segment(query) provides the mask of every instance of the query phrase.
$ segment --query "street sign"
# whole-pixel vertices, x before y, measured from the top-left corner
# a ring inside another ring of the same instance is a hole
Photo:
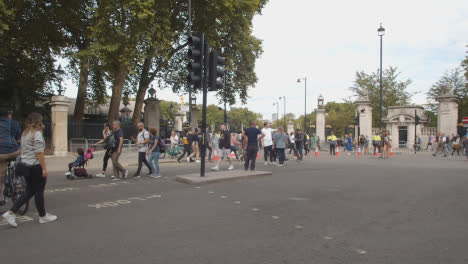
[[[468,124],[468,117],[463,117],[462,122],[464,124]]]

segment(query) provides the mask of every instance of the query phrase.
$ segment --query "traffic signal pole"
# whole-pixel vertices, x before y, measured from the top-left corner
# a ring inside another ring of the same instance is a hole
[[[208,82],[208,76],[207,76],[209,65],[209,45],[205,42],[203,53],[204,51],[203,72],[202,86],[203,88],[203,94],[202,117],[202,141],[200,155],[201,153],[201,159],[200,176],[203,177],[205,176],[205,164],[206,150],[208,142],[206,142],[206,120],[207,104]]]

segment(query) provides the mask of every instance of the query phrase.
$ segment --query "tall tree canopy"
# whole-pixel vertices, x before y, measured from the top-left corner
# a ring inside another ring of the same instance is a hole
[[[432,112],[435,113],[437,112],[437,103],[436,98],[442,95],[443,92],[448,86],[458,98],[459,111],[458,112],[460,121],[462,116],[468,116],[468,84],[467,80],[463,75],[463,70],[460,68],[456,68],[451,70],[446,71],[440,79],[435,83],[431,87],[427,93],[427,98]]]
[[[396,106],[409,104],[412,94],[407,91],[408,86],[413,82],[409,79],[403,80],[399,78],[400,73],[396,67],[391,67],[384,70],[382,79],[383,95],[382,103],[383,107],[383,117],[385,117],[389,106]],[[379,123],[380,95],[379,72],[373,72],[369,74],[363,71],[356,72],[356,78],[353,84],[350,88],[357,96],[362,95],[367,93],[372,105],[375,114],[373,116],[373,123],[376,127]]]

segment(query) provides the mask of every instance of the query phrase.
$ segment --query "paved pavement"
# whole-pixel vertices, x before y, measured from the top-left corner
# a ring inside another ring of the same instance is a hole
[[[273,171],[273,176],[198,186],[188,185],[174,181],[177,175],[192,173],[198,169],[198,164],[162,164],[163,177],[159,179],[144,178],[121,181],[98,179],[67,181],[61,172],[52,173],[48,179],[46,208],[59,216],[58,222],[41,225],[37,223],[37,215],[33,207],[16,230],[0,222],[0,236],[3,243],[0,254],[5,263],[196,263],[256,263],[449,263],[467,263],[466,246],[468,242],[468,208],[465,201],[468,197],[468,163],[466,158],[435,158],[426,154],[396,156],[389,160],[351,156],[332,157],[322,154],[319,158],[308,156],[302,164],[291,161],[284,167],[265,166],[259,161],[258,170]],[[130,166],[131,173],[136,167]]]

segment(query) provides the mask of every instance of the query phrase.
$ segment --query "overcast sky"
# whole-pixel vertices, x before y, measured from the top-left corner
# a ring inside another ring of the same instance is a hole
[[[264,54],[257,61],[255,70],[259,80],[255,87],[249,90],[248,108],[264,114],[264,118],[270,119],[276,108],[273,104],[281,96],[286,96],[286,110],[297,115],[304,114],[304,83],[297,83],[298,77],[307,77],[307,113],[315,109],[318,95],[323,94],[325,102],[332,101],[341,102],[343,98],[348,98],[352,95],[348,88],[352,85],[357,69],[369,72],[376,71],[379,66],[379,39],[376,32],[381,21],[386,31],[383,44],[383,67],[396,66],[402,73],[401,78],[409,78],[413,81],[408,90],[412,92],[419,92],[413,99],[413,103],[420,104],[426,103],[426,91],[447,70],[459,66],[466,54],[468,42],[468,0],[396,0],[388,1],[354,0],[317,1],[307,0],[270,0],[260,15],[254,18],[254,35],[263,41]],[[181,100],[168,89],[157,92],[159,98],[166,100]],[[72,97],[76,97],[76,85],[70,83],[66,95]],[[208,103],[217,103],[216,99],[211,95]],[[283,103],[280,101],[280,116],[283,116]],[[200,95],[197,102],[201,102]]]

